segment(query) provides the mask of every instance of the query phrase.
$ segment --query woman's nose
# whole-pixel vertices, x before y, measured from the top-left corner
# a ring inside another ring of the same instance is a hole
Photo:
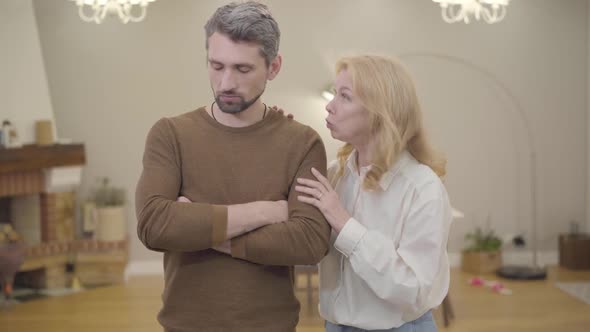
[[[333,100],[331,101],[327,104],[325,108],[326,110],[329,114],[333,114],[333,104],[332,106]]]

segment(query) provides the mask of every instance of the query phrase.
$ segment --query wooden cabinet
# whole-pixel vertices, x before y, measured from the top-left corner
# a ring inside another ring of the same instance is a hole
[[[561,234],[559,237],[559,264],[563,267],[574,270],[590,270],[590,234],[580,233],[575,234]]]

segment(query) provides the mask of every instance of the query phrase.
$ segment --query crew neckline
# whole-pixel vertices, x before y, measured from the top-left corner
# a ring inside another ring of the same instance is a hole
[[[210,116],[206,106],[202,106],[196,110],[198,114],[208,122],[212,126],[225,131],[237,133],[242,133],[254,131],[272,121],[275,117],[275,112],[271,111],[267,112],[265,117],[259,121],[248,126],[242,127],[234,127],[225,125],[217,121]]]

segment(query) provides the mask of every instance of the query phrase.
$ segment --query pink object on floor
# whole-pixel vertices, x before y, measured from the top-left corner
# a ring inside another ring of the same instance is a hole
[[[511,295],[512,291],[511,290],[506,288],[501,282],[492,280],[486,280],[480,277],[472,277],[474,278],[470,278],[468,282],[472,286],[477,286],[475,287],[484,286],[489,287],[491,291],[497,293],[504,295]]]
[[[474,277],[469,280],[469,284],[473,286],[480,286],[484,285],[484,280],[482,278],[478,277]]]

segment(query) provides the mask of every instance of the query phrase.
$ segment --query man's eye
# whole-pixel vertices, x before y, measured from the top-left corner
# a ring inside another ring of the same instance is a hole
[[[212,69],[217,71],[223,69],[223,65],[222,64],[210,62],[209,65]]]
[[[250,67],[240,66],[237,68],[239,72],[243,73],[247,73],[251,71],[251,68]]]

